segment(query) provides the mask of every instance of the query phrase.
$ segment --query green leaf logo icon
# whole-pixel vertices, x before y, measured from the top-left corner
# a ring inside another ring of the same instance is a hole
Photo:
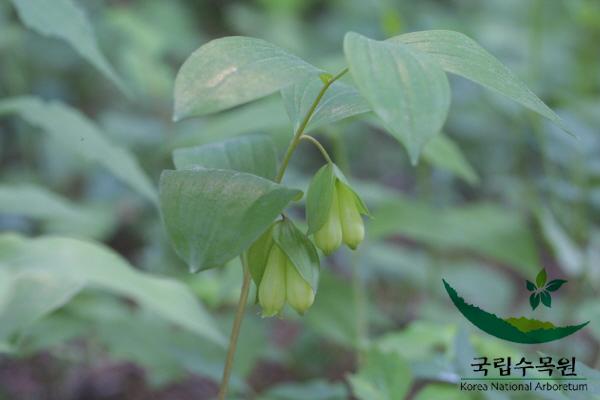
[[[532,292],[529,299],[532,309],[535,310],[540,303],[550,308],[552,303],[551,293],[556,291],[567,281],[562,279],[555,279],[547,283],[547,273],[545,269],[543,269],[536,275],[536,284],[526,279],[526,287],[528,291]]]

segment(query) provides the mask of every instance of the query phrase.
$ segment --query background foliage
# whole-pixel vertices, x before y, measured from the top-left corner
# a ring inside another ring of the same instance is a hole
[[[450,29],[468,34],[505,64],[559,115],[578,140],[531,112],[460,77],[450,76],[452,99],[445,134],[426,146],[420,163],[413,167],[406,151],[371,118],[329,123],[315,117],[308,128],[324,143],[374,214],[367,226],[367,240],[355,254],[345,250],[324,262],[316,303],[302,320],[290,312],[282,320],[260,320],[257,307],[250,307],[242,331],[232,385],[242,399],[347,399],[352,392],[358,399],[467,399],[454,388],[474,356],[539,355],[576,356],[592,392],[576,396],[550,392],[545,399],[600,397],[600,315],[600,113],[600,6],[593,0],[550,2],[541,0],[435,1],[284,0],[228,1],[16,1],[0,3],[0,345],[0,399],[165,399],[210,398],[215,394],[241,278],[239,263],[191,275],[169,245],[157,207],[157,186],[162,169],[173,169],[172,150],[253,133],[270,135],[280,156],[300,117],[286,115],[286,106],[318,88],[296,85],[285,90],[286,103],[278,94],[215,115],[172,123],[174,75],[190,53],[210,39],[230,35],[253,36],[274,43],[332,73],[341,69],[343,35],[350,30],[378,39],[423,29]],[[443,276],[467,298],[498,315],[525,315],[564,324],[591,319],[590,326],[570,339],[533,347],[500,342],[473,328],[451,307],[441,281]],[[526,285],[543,265],[551,276],[569,280],[553,297],[552,308],[530,309]],[[284,183],[303,188],[322,163],[321,155],[308,145],[301,145]],[[266,154],[256,171],[272,171],[272,159]],[[530,398],[491,392],[489,399]],[[43,4],[53,12],[32,14],[31,8]],[[179,151],[174,163],[186,164],[186,151]],[[353,112],[369,112],[358,102]],[[302,216],[301,204],[293,209]]]

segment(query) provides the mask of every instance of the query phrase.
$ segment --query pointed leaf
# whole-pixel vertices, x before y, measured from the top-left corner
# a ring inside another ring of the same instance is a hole
[[[546,306],[550,308],[551,306],[551,296],[549,292],[545,290],[543,290],[540,294],[541,302]]]
[[[287,256],[303,278],[312,288],[315,294],[317,292],[320,266],[318,254],[315,247],[305,234],[304,234],[294,225],[292,221],[287,218],[280,223],[276,225],[273,231],[273,239]]]
[[[343,82],[335,81],[327,90],[315,109],[304,132],[307,132],[324,125],[346,118],[371,111],[370,106],[355,88]],[[312,77],[308,77],[282,89],[281,93],[286,110],[294,129],[298,128],[304,117],[308,112],[323,86],[323,82],[319,79]]]
[[[99,49],[89,20],[79,7],[71,0],[11,0],[19,16],[25,26],[42,35],[58,38],[64,40],[72,46],[78,53],[92,64],[121,90],[127,95],[128,91],[124,83],[117,75],[112,67]]]
[[[419,51],[429,54],[434,57],[442,68],[447,71],[464,77],[500,93],[549,119],[566,131],[569,132],[560,118],[533,93],[527,87],[519,78],[472,39],[461,33],[447,30],[431,30],[405,34],[389,39],[390,42],[406,44]]]
[[[153,184],[142,169],[134,155],[127,150],[111,143],[106,136],[95,123],[87,118],[78,111],[64,104],[55,101],[45,102],[35,97],[27,96],[7,99],[0,102],[0,115],[7,113],[17,113],[29,123],[40,128],[64,147],[88,160],[99,163],[114,175],[126,183],[152,202],[157,202],[156,190]]]
[[[383,122],[387,130],[395,137],[402,142],[407,149],[413,163],[417,162],[420,152],[428,141],[439,133],[445,121],[450,103],[450,90],[446,75],[434,59],[425,53],[415,51],[408,46],[396,43],[376,41],[352,32],[345,35],[344,50],[352,75],[359,91],[367,101],[375,113]]]
[[[300,190],[291,189],[254,175],[229,170],[211,169],[199,167],[191,170],[163,171],[160,181],[160,200],[163,219],[173,245],[178,255],[187,262],[192,272],[221,266],[243,252],[260,236],[291,201],[299,198],[303,194]]]
[[[472,185],[479,184],[479,178],[476,172],[463,153],[457,143],[444,134],[436,135],[431,141],[429,141],[426,145],[423,151],[423,158],[432,165],[440,169],[448,171]]]
[[[328,217],[331,206],[335,181],[335,176],[333,170],[333,165],[328,163],[319,169],[312,179],[307,192],[306,205],[306,215],[309,227],[308,232],[309,234],[317,232],[325,223]]]
[[[531,291],[535,291],[537,288],[534,283],[528,280],[526,280],[526,286],[527,290]]]
[[[176,77],[174,96],[175,100],[174,119],[178,120],[187,117],[211,113],[219,111],[260,98],[277,91],[308,75],[318,76],[322,71],[282,49],[266,41],[254,38],[233,36],[213,40],[200,47],[183,64]]]
[[[274,225],[272,225],[252,244],[248,250],[247,255],[248,266],[252,277],[257,287],[258,287],[261,281],[269,254],[274,243],[272,233]]]
[[[550,292],[553,292],[559,289],[563,284],[567,282],[566,280],[558,279],[550,281],[546,286],[545,289],[546,290]]]
[[[535,310],[539,304],[540,302],[540,294],[538,293],[534,293],[532,294],[531,294],[529,299],[532,309]]]
[[[200,166],[209,168],[226,169],[249,173],[273,180],[277,171],[277,154],[272,140],[267,135],[248,135],[214,143],[193,147],[176,149],[173,153],[173,160],[177,169],[184,169],[193,166]]]
[[[540,288],[544,287],[545,284],[547,279],[547,273],[545,269],[543,269],[537,274],[536,279],[536,284],[538,288]]]
[[[214,321],[186,286],[170,278],[160,277],[134,269],[127,261],[110,249],[100,244],[75,239],[51,236],[29,239],[16,235],[6,234],[0,236],[0,270],[12,276],[11,293],[4,301],[0,287],[0,343],[7,334],[20,333],[37,319],[62,306],[83,288],[87,288],[104,290],[119,296],[124,296],[136,302],[141,308],[148,310],[165,319],[219,344],[224,344],[225,340]],[[2,302],[6,302],[7,306],[2,308]],[[127,331],[120,334],[127,335]]]

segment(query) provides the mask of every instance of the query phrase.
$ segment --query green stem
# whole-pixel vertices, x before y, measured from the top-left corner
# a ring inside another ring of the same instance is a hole
[[[309,141],[313,143],[319,150],[327,161],[328,163],[332,163],[332,161],[329,155],[325,149],[318,140],[313,137],[312,136],[303,134],[304,135],[301,135],[300,139],[304,139]]]
[[[327,90],[335,81],[343,76],[348,70],[348,68],[344,68],[341,72],[329,79],[323,86],[301,123],[298,127],[283,158],[279,172],[276,178],[276,182],[281,182],[287,168],[292,155],[299,143],[302,135],[316,108]]]
[[[251,278],[245,255],[243,253],[240,257],[243,268],[243,281],[239,300],[235,317],[233,324],[226,360],[219,392],[219,400],[225,400],[229,381],[231,373],[241,326],[248,297]]]
[[[235,317],[233,325],[222,378],[218,398],[220,400],[225,400],[238,340],[245,309],[248,297],[251,278],[246,258],[242,253],[241,258],[244,273],[242,287]],[[345,68],[339,73],[328,80],[323,87],[296,131],[283,159],[278,175],[275,182],[281,182],[293,153],[297,146],[308,123],[325,92],[333,83],[347,72],[349,68]]]

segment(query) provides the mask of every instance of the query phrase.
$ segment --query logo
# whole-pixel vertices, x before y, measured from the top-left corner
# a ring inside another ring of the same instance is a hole
[[[454,305],[463,315],[467,319],[478,328],[491,335],[501,339],[517,343],[528,344],[533,344],[549,342],[564,338],[576,332],[587,325],[589,321],[578,325],[562,326],[556,326],[552,323],[524,317],[501,318],[465,301],[449,283],[443,280],[445,288]],[[555,292],[568,281],[560,279],[555,279],[547,282],[547,273],[543,268],[537,275],[534,283],[528,280],[524,284],[528,291],[532,292],[529,298],[530,305],[533,311],[541,304],[550,308],[552,304],[551,293]]]

